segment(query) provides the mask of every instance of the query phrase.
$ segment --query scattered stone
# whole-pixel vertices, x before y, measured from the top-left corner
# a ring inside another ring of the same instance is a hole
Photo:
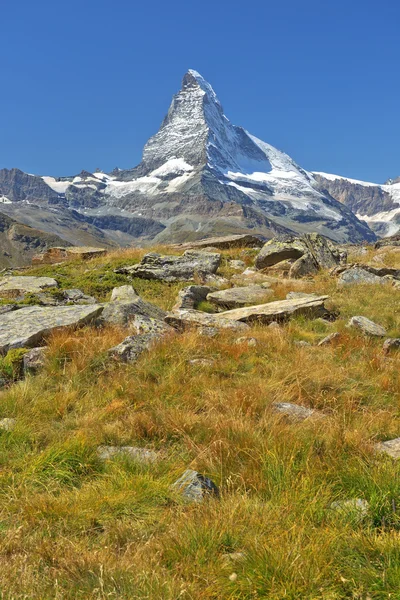
[[[335,340],[337,340],[340,338],[340,334],[339,332],[335,332],[330,334],[321,340],[318,344],[318,346],[322,346],[329,345]]]
[[[181,331],[192,328],[208,328],[217,329],[244,330],[248,329],[248,325],[221,317],[220,314],[211,314],[196,310],[191,310],[184,310],[168,313],[164,320],[173,327]]]
[[[128,457],[134,461],[144,464],[152,463],[156,461],[159,455],[154,451],[143,448],[127,446],[118,447],[116,446],[100,446],[97,450],[98,457],[102,460],[108,460],[118,456]]]
[[[195,366],[211,366],[213,365],[215,361],[211,359],[203,358],[196,358],[188,361],[189,364]]]
[[[129,326],[130,331],[139,334],[152,334],[157,335],[176,334],[176,330],[163,321],[149,317],[147,317],[140,315],[134,315],[132,320],[130,321]]]
[[[296,423],[304,421],[308,419],[316,419],[323,418],[326,416],[318,410],[312,409],[299,405],[291,403],[281,402],[283,403],[274,403],[272,406],[273,410],[285,416],[289,422]]]
[[[391,350],[400,349],[400,338],[389,338],[387,339],[386,339],[383,345],[383,351],[385,355],[390,354]]]
[[[185,244],[174,245],[178,248],[202,248],[210,246],[221,249],[262,247],[263,241],[258,237],[248,234],[237,234],[237,235],[209,238],[193,242],[183,243]]]
[[[32,261],[32,265],[43,264],[54,264],[77,259],[86,260],[99,257],[106,254],[106,250],[102,248],[84,247],[76,247],[72,246],[70,247],[56,247],[50,248],[44,253],[33,256]]]
[[[358,267],[353,267],[346,270],[339,275],[338,282],[339,285],[368,284],[382,284],[387,282],[380,277],[362,268]]]
[[[184,309],[195,309],[197,305],[201,302],[206,300],[207,294],[211,292],[212,288],[208,286],[192,285],[181,290],[178,294],[177,301],[172,310],[173,311],[178,311]]]
[[[127,298],[127,300],[113,300],[105,306],[100,320],[105,323],[109,323],[114,325],[127,326],[133,319],[135,315],[140,315],[145,317],[149,317],[154,319],[163,320],[166,314],[162,309],[144,300],[136,294],[132,286],[122,286],[122,290],[118,291],[115,287],[112,293],[112,298]]]
[[[12,348],[29,347],[34,347],[47,335],[53,331],[63,328],[72,326],[76,327],[90,322],[97,318],[103,310],[103,306],[97,305],[92,305],[88,306],[71,306],[47,307],[29,306],[0,316],[0,353],[5,353]]]
[[[365,334],[372,336],[377,336],[382,337],[386,335],[386,331],[385,328],[377,324],[365,317],[361,316],[353,316],[349,321],[347,327],[351,327],[356,328],[360,330]]]
[[[239,337],[241,338],[236,339],[235,342],[236,345],[246,344],[250,347],[254,347],[257,346],[257,339],[255,338]]]
[[[43,367],[45,363],[46,353],[48,349],[47,347],[38,347],[32,349],[26,353],[23,357],[23,368],[25,372],[35,373]]]
[[[192,280],[196,275],[201,279],[211,274],[215,274],[221,262],[221,254],[196,251],[188,251],[181,256],[165,255],[165,256],[155,253],[150,253],[144,256],[142,260],[139,264],[118,269],[114,272],[126,274],[145,279],[171,282]]]
[[[292,291],[286,295],[286,299],[291,300],[291,299],[308,298],[312,299],[313,298],[317,297],[318,295],[314,293],[308,293]]]
[[[11,431],[15,428],[16,424],[16,419],[14,418],[4,418],[0,419],[0,430],[7,431],[7,432]]]
[[[317,296],[312,298],[302,298],[290,300],[284,300],[253,306],[231,310],[219,313],[218,318],[221,318],[248,323],[252,323],[256,322],[264,324],[268,324],[272,321],[283,321],[288,319],[293,316],[304,315],[310,318],[316,318],[322,316],[329,315],[329,311],[325,308],[324,303],[328,296]]]
[[[5,277],[0,278],[0,298],[17,298],[23,296],[28,293],[35,294],[42,292],[44,290],[58,287],[57,281],[55,279],[48,277],[15,276]]]
[[[240,260],[230,260],[228,264],[229,267],[235,270],[241,270],[246,268],[246,265],[244,261]]]
[[[269,296],[273,295],[273,291],[269,288],[269,284],[256,285],[252,285],[244,287],[235,287],[209,293],[206,300],[218,307],[227,310],[235,308],[239,308],[244,306],[265,303]]]
[[[197,331],[198,331],[199,335],[211,338],[215,337],[218,335],[219,331],[217,328],[213,327],[199,327]]]
[[[345,253],[337,248],[332,242],[320,235],[315,233],[301,235],[297,236],[290,235],[274,238],[266,243],[261,250],[256,259],[255,266],[259,270],[274,266],[282,261],[290,260],[294,260],[290,267],[289,276],[294,278],[301,277],[312,274],[321,269],[331,268],[343,262],[346,258]]]
[[[119,344],[109,350],[109,355],[116,360],[132,363],[137,361],[142,353],[151,348],[156,342],[160,340],[162,336],[152,333],[146,333],[144,334],[136,335],[127,337]]]
[[[202,277],[202,281],[204,285],[205,284],[214,288],[220,289],[225,287],[229,285],[230,283],[228,279],[224,277],[213,274],[207,274]]]
[[[312,345],[312,344],[306,341],[302,340],[295,340],[293,344],[299,347],[311,347]]]
[[[247,268],[242,272],[244,273],[233,275],[230,281],[238,285],[247,285],[250,283],[262,283],[273,279],[267,275],[252,268]]]
[[[389,440],[376,444],[376,450],[379,452],[384,453],[396,459],[400,459],[400,437],[393,439]]]
[[[85,294],[81,290],[77,289],[68,289],[63,291],[63,296],[66,302],[72,302],[75,304],[96,304],[97,302],[96,298]]]
[[[181,493],[186,500],[194,502],[202,502],[207,495],[213,496],[218,498],[220,494],[218,488],[213,481],[201,474],[193,470],[189,469],[174,483],[172,487]]]
[[[132,302],[136,301],[139,296],[135,290],[132,285],[123,285],[113,289],[111,295],[110,302]]]
[[[278,322],[274,321],[272,321],[272,322],[268,324],[268,328],[275,330],[281,330],[281,327]]]
[[[364,519],[368,516],[370,506],[367,500],[358,498],[332,502],[330,508],[338,513],[342,514],[344,516],[352,518],[358,522],[362,521]]]

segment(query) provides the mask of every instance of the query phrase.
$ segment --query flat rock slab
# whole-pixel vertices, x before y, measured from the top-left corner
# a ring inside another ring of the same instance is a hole
[[[350,328],[355,328],[361,330],[364,334],[372,336],[383,337],[386,335],[386,331],[384,327],[375,323],[367,318],[362,316],[353,316],[349,321],[347,326]]]
[[[7,298],[14,298],[27,293],[37,294],[43,292],[44,290],[58,287],[57,281],[51,277],[10,276],[0,278],[0,297]]]
[[[220,315],[206,313],[201,311],[188,309],[169,313],[165,318],[166,322],[173,327],[181,331],[192,328],[228,329],[233,330],[240,330],[249,328],[246,324],[235,321],[236,320],[222,318]]]
[[[47,307],[31,306],[9,313],[0,316],[0,353],[5,353],[10,349],[24,347],[35,347],[41,340],[45,336],[55,330],[66,327],[83,325],[91,321],[101,314],[104,306],[96,305],[91,305],[87,306],[75,306]]]
[[[118,273],[128,274],[139,278],[151,280],[157,280],[169,282],[184,281],[190,281],[196,276],[202,278],[208,275],[215,274],[221,262],[221,255],[217,253],[194,251],[186,251],[182,256],[162,255],[155,253],[150,253],[144,256],[142,260],[139,264],[115,270]]]
[[[247,323],[257,322],[264,324],[268,324],[274,321],[283,321],[295,316],[304,315],[310,318],[316,318],[324,315],[329,312],[325,308],[324,303],[328,298],[328,296],[318,296],[311,298],[301,298],[278,301],[259,305],[231,310],[219,313],[219,318]]]
[[[239,308],[248,305],[255,305],[266,301],[274,292],[269,288],[269,284],[263,285],[254,285],[242,287],[231,288],[212,292],[207,295],[207,300],[218,307],[222,307],[226,309]]]
[[[264,242],[259,238],[255,236],[247,234],[237,234],[237,235],[217,237],[209,238],[174,246],[178,248],[197,248],[214,247],[220,249],[262,247]]]
[[[377,444],[375,449],[379,452],[385,453],[393,458],[398,459],[400,458],[400,438],[396,438],[394,439],[385,441]]]

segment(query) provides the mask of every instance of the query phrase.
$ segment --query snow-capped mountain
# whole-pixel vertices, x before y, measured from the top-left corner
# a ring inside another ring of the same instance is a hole
[[[400,229],[400,178],[390,180],[383,184],[379,184],[352,179],[336,175],[319,172],[314,172],[314,177],[323,193],[327,192],[333,197],[344,204],[361,220],[365,221],[379,236],[386,237],[398,233]]]
[[[185,241],[216,235],[242,232],[248,230],[269,237],[281,232],[318,232],[338,241],[374,240],[375,235],[364,221],[360,221],[344,204],[333,198],[314,176],[301,168],[287,155],[228,121],[213,88],[196,71],[190,70],[184,76],[181,89],[174,97],[159,131],[144,146],[142,162],[135,168],[123,171],[118,169],[109,174],[83,172],[76,177],[59,178],[31,176],[16,170],[0,172],[0,195],[3,199],[2,208],[11,216],[20,203],[29,204],[29,211],[23,211],[22,217],[28,220],[35,207],[53,211],[72,211],[75,219],[104,231],[115,240],[120,236],[120,240]]]

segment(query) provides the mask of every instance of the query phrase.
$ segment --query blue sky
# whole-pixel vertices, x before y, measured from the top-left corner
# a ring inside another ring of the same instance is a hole
[[[400,174],[400,80],[399,76],[400,50],[399,34],[400,4],[395,0],[306,0],[298,1],[240,0],[184,0],[135,2],[131,0],[73,0],[56,2],[48,0],[3,0],[1,7],[2,31],[0,37],[0,168],[16,166],[30,173],[61,175],[74,174],[82,170],[129,168],[140,162],[142,148],[149,136],[156,132],[187,68],[196,69],[213,85],[231,121],[288,153],[304,168],[341,174],[350,177],[380,182]]]

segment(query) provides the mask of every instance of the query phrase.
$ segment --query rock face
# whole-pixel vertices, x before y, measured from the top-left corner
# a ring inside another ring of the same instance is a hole
[[[19,215],[28,226],[41,220],[50,230],[75,244],[102,245],[113,240],[129,245],[133,239],[153,240],[157,243],[194,241],[208,237],[242,234],[260,235],[267,239],[279,234],[312,232],[316,231],[338,241],[374,240],[375,236],[366,223],[361,221],[346,207],[321,188],[314,175],[299,167],[289,156],[257,138],[229,121],[212,87],[199,73],[190,69],[184,76],[181,89],[174,97],[160,129],[144,146],[142,162],[131,170],[116,170],[109,174],[82,172],[77,176],[59,178],[32,176],[16,169],[0,169],[0,197],[9,216]],[[212,240],[211,244],[225,243]]]
[[[291,261],[288,267],[289,277],[297,278],[315,273],[320,269],[327,269],[337,266],[345,257],[333,243],[320,235],[312,233],[313,234],[306,234],[300,237],[290,236],[284,236],[270,240],[262,248],[256,259],[255,266],[259,270],[274,266],[284,261]]]
[[[137,295],[132,286],[120,286],[123,288],[114,288],[112,295],[112,301],[106,305],[101,316],[102,322],[116,325],[127,326],[136,314],[144,317],[148,317],[162,321],[167,313],[155,305],[145,301]],[[115,298],[121,298],[121,300],[115,300]]]
[[[329,311],[325,308],[324,303],[328,298],[328,296],[318,296],[311,298],[301,298],[290,300],[283,300],[260,305],[226,311],[219,314],[219,318],[247,323],[255,323],[268,324],[274,321],[285,321],[293,316],[304,315],[310,318],[322,317],[328,315]]]
[[[360,330],[366,335],[382,337],[386,335],[386,330],[381,326],[377,324],[365,317],[361,316],[354,316],[349,320],[348,327],[356,328]]]
[[[86,260],[104,255],[108,252],[104,248],[82,247],[54,247],[50,248],[44,253],[33,256],[32,261],[32,265],[43,264],[54,264],[67,261],[80,259],[81,260]]]
[[[55,279],[48,277],[13,276],[5,277],[0,278],[0,297],[5,298],[16,298],[22,296],[27,293],[35,294],[43,292],[45,290],[58,287],[58,283]]]
[[[235,308],[239,308],[247,305],[258,304],[265,302],[269,296],[273,295],[273,291],[269,288],[269,284],[265,284],[263,285],[255,285],[243,287],[231,288],[224,290],[216,291],[212,292],[207,295],[207,300],[219,308],[227,310]]]
[[[173,484],[173,488],[180,492],[185,499],[192,502],[202,502],[207,495],[213,496],[219,498],[219,491],[217,486],[208,478],[194,470],[188,470]]]
[[[217,253],[187,251],[181,256],[168,255],[164,256],[156,253],[150,253],[144,256],[142,260],[139,264],[119,269],[115,272],[127,274],[144,279],[166,281],[166,282],[187,281],[191,280],[196,276],[203,278],[208,275],[216,273],[221,261],[221,255]]]
[[[13,348],[28,347],[32,347],[36,345],[47,335],[53,331],[62,328],[83,325],[95,319],[101,314],[103,307],[98,305],[92,305],[90,306],[74,306],[48,307],[30,306],[17,311],[8,313],[0,316],[0,353],[4,353]]]

